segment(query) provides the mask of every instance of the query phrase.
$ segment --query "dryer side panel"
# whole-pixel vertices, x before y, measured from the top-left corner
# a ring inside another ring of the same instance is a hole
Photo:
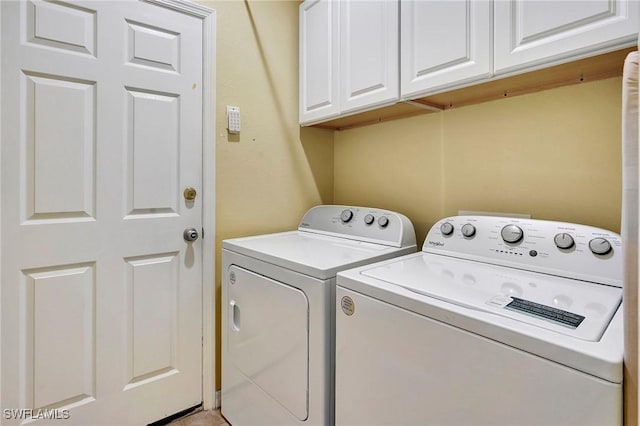
[[[228,303],[226,314],[228,354],[229,358],[226,362],[232,363],[237,371],[285,408],[299,420],[305,420],[308,416],[308,386],[309,374],[308,370],[309,350],[309,305],[306,295],[300,290],[234,265],[229,268],[228,298],[222,303]]]

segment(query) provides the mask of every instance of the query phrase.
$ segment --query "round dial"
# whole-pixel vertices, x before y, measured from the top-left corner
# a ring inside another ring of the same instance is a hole
[[[347,223],[352,220],[353,216],[353,212],[351,210],[347,209],[344,209],[341,214],[341,218],[342,222]]]
[[[370,225],[374,223],[375,219],[373,215],[369,214],[367,214],[364,219],[365,224]]]
[[[560,233],[555,235],[554,240],[555,243],[558,248],[563,249],[568,249],[572,248],[575,244],[575,242],[573,238],[570,234],[566,233]]]
[[[378,223],[380,227],[384,228],[388,226],[389,222],[389,218],[384,216],[382,216],[378,219]]]
[[[594,254],[599,255],[605,255],[609,253],[612,249],[610,242],[604,238],[599,237],[592,239],[589,243],[589,247]]]
[[[512,224],[502,227],[501,234],[502,238],[505,242],[514,244],[522,240],[523,236],[523,231],[519,226]]]
[[[468,238],[469,238],[475,235],[476,231],[476,229],[474,225],[468,223],[464,225],[463,225],[461,229],[462,235]]]
[[[444,235],[450,235],[452,234],[454,230],[454,226],[449,222],[445,222],[441,224],[440,229],[441,233]]]

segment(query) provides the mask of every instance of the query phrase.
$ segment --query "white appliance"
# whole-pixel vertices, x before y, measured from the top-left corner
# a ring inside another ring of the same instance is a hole
[[[627,379],[625,386],[626,423],[631,424],[640,422],[640,407],[638,395],[638,385],[640,377],[638,366],[640,365],[638,309],[639,290],[638,285],[638,256],[640,252],[639,231],[640,216],[639,207],[640,203],[639,184],[639,133],[638,129],[639,103],[639,53],[635,51],[628,54],[624,65],[622,81],[622,194],[621,235],[625,249],[624,254],[624,293],[626,312],[625,317],[625,372]]]
[[[323,205],[310,209],[303,217],[296,231],[227,240],[223,241],[222,262],[222,376],[221,412],[232,425],[333,425],[335,278],[337,271],[415,252],[416,243],[413,225],[405,216],[394,212],[370,208]]]
[[[583,225],[526,219],[473,216],[457,216],[441,220],[429,231],[421,252],[338,273],[336,294],[336,425],[620,425],[622,421],[622,363],[623,355],[622,296],[622,251],[620,237],[615,233]]]

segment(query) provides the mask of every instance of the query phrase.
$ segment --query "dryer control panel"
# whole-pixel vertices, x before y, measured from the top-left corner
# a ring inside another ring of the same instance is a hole
[[[423,246],[423,251],[499,265],[621,287],[623,271],[622,244],[620,235],[607,230],[579,224],[529,219],[485,216],[453,216],[441,220],[434,225],[429,232]]]
[[[359,207],[339,205],[321,205],[312,208],[304,215],[299,225],[298,231],[312,232],[362,241],[382,244],[395,247],[407,247],[416,245],[415,231],[411,222],[406,216],[396,212],[366,207]]]

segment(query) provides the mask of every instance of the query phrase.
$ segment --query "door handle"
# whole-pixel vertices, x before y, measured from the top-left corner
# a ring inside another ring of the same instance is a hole
[[[231,329],[234,333],[240,331],[240,310],[237,304],[233,299],[230,303],[230,319]]]
[[[191,227],[184,230],[183,235],[184,240],[188,242],[192,242],[198,239],[199,235],[197,229]]]

